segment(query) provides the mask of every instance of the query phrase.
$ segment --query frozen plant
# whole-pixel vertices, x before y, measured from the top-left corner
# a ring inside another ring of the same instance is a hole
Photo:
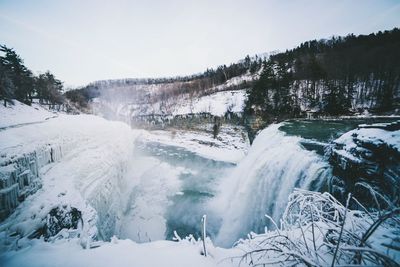
[[[350,201],[359,202],[349,195],[345,206],[340,203],[329,193],[322,193],[296,189],[289,197],[289,201],[279,227],[275,223],[276,229],[259,235],[251,234],[248,239],[239,241],[237,247],[245,251],[239,262],[255,266],[263,266],[267,265],[278,266],[355,266],[359,265],[372,266],[400,266],[397,262],[400,258],[399,235],[400,231],[399,208],[379,212],[371,213],[366,210],[351,210],[347,208]]]

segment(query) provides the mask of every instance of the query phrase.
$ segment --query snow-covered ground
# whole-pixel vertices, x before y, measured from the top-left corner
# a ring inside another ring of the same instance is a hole
[[[41,122],[57,116],[57,113],[52,112],[42,107],[41,105],[33,103],[32,106],[28,106],[18,101],[14,101],[14,105],[7,104],[6,108],[2,103],[0,106],[0,128],[10,127],[18,125],[39,122]],[[29,116],[26,115],[29,114]]]
[[[26,266],[37,267],[51,267],[55,266],[64,267],[87,267],[91,266],[102,267],[116,266],[121,267],[127,266],[147,267],[164,266],[185,267],[189,266],[196,267],[217,267],[238,266],[242,252],[237,249],[229,249],[217,248],[207,243],[208,253],[208,257],[202,256],[202,246],[201,242],[185,240],[179,242],[169,241],[158,241],[147,243],[139,244],[129,240],[120,240],[114,237],[111,242],[102,243],[100,247],[86,250],[81,247],[77,239],[67,240],[63,240],[53,243],[48,243],[41,241],[36,241],[32,247],[22,250],[10,252],[0,256],[1,266],[14,267]],[[246,263],[240,266],[248,266]]]

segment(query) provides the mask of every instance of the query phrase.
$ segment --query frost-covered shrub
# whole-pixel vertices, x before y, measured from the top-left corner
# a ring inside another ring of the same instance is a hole
[[[400,222],[399,218],[400,208],[373,213],[367,211],[351,210],[347,208],[350,201],[358,201],[349,195],[346,206],[344,206],[328,193],[313,192],[302,190],[296,190],[289,196],[289,202],[282,218],[280,227],[260,235],[250,234],[248,239],[239,241],[237,246],[245,252],[241,260],[251,265],[260,266],[271,264],[277,266],[350,266],[358,265],[399,266],[400,254],[399,244]]]

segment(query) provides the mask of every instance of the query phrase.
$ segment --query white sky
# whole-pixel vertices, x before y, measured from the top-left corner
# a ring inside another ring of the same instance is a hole
[[[201,1],[187,0],[108,1],[96,0],[0,0],[0,43],[15,48],[25,61],[25,65],[37,73],[49,70],[68,85],[83,85],[95,80],[116,78],[151,77],[183,75],[201,72],[208,68],[237,61],[247,55],[291,48],[306,40],[313,39],[327,38],[333,35],[362,34],[400,27],[400,0],[394,0],[275,0],[261,0],[231,1],[205,0]]]

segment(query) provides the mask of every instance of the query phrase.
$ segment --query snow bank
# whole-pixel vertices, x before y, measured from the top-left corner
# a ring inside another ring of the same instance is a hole
[[[87,267],[94,266],[98,267],[121,266],[153,267],[158,266],[206,267],[217,266],[221,267],[230,266],[237,266],[239,259],[232,260],[225,257],[240,255],[240,251],[236,250],[227,251],[219,248],[215,248],[210,244],[208,244],[209,252],[209,257],[205,257],[201,255],[201,242],[196,242],[182,241],[178,242],[166,241],[159,241],[148,243],[138,244],[130,240],[119,240],[115,238],[111,242],[105,243],[95,249],[86,250],[82,249],[77,240],[64,241],[56,243],[49,243],[39,242],[31,248],[10,253],[0,256],[0,262],[9,267],[18,266],[44,267],[49,266],[69,267],[73,266],[77,267],[82,266]]]
[[[32,106],[28,106],[14,99],[14,105],[7,104],[7,107],[4,107],[4,105],[0,105],[0,131],[2,127],[3,128],[15,126],[22,124],[41,122],[57,116],[57,114],[48,110],[37,104],[33,103]]]

